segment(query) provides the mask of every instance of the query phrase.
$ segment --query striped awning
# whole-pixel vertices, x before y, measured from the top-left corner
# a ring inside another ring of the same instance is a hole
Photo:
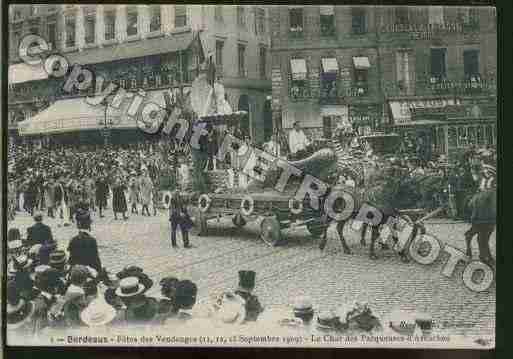
[[[370,68],[370,63],[368,57],[353,57],[353,61],[355,69],[362,70],[364,70]]]
[[[332,5],[321,5],[320,8],[320,15],[325,16],[335,15],[334,14],[334,6]]]
[[[304,80],[306,79],[307,71],[306,63],[305,59],[291,59],[291,65],[292,79],[295,80]]]
[[[335,58],[322,58],[322,64],[323,72],[328,73],[333,72],[337,73],[339,69],[337,59]]]

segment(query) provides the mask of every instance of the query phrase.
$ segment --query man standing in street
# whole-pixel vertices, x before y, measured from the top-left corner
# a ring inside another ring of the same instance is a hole
[[[176,190],[172,195],[170,201],[169,213],[170,215],[169,219],[171,223],[171,239],[172,245],[175,249],[177,247],[176,238],[176,234],[177,226],[179,225],[181,231],[184,248],[190,248],[192,247],[189,242],[188,233],[192,225],[191,220],[187,212],[186,205],[178,190]]]
[[[77,236],[73,237],[69,243],[68,247],[69,257],[69,263],[71,266],[76,265],[81,265],[88,266],[94,269],[98,272],[102,270],[96,239],[90,235],[92,219],[91,220],[89,211],[80,208],[76,214],[76,223],[79,232]]]
[[[310,143],[300,126],[298,122],[294,122],[293,127],[289,134],[289,145],[291,153],[294,159],[299,159],[303,158],[306,154],[307,147],[310,146]]]
[[[103,174],[99,176],[101,177],[96,181],[96,203],[98,207],[100,217],[103,218],[102,210],[106,208],[107,204],[107,197],[109,192],[109,188],[108,183],[106,176]]]

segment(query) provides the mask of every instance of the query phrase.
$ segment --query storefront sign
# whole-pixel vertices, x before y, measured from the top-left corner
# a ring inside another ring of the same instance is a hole
[[[435,98],[431,99],[394,101],[389,102],[392,113],[393,118],[395,123],[404,123],[410,121],[412,113],[415,109],[432,109],[443,108],[447,106],[457,106],[462,104],[460,99]]]

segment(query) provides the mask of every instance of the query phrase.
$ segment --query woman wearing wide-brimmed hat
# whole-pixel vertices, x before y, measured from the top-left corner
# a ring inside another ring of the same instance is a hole
[[[31,274],[33,261],[26,255],[22,255],[13,259],[11,268],[9,269],[10,273],[13,277],[13,281],[18,289],[20,296],[26,299],[32,299],[33,295],[33,281],[30,274]]]
[[[128,277],[121,280],[119,286],[114,293],[122,300],[126,307],[125,314],[125,319],[127,323],[151,323],[154,319],[158,312],[158,303],[155,298],[147,297],[144,293],[146,289],[144,285],[140,282],[138,277]]]

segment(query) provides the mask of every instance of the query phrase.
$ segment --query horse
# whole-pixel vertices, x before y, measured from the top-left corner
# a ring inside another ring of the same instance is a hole
[[[385,180],[387,178],[395,178],[393,169],[388,168],[387,170],[376,171],[370,185],[361,189],[352,187],[334,186],[333,191],[342,190],[349,193],[354,201],[354,208],[350,215],[345,220],[337,220],[337,231],[345,254],[351,254],[351,250],[347,244],[343,231],[345,225],[349,219],[353,220],[358,219],[358,214],[364,205],[371,206],[380,210],[382,216],[379,223],[364,223],[362,227],[360,243],[365,247],[365,236],[367,228],[371,226],[371,242],[369,255],[371,259],[377,259],[378,257],[375,252],[375,243],[380,235],[380,229],[392,219],[398,218],[401,214],[391,205],[393,202],[393,198],[396,197],[400,187],[400,183],[392,184]],[[327,226],[319,243],[320,251],[324,250],[327,242]],[[406,252],[403,250],[398,253],[402,261],[407,262]],[[340,203],[335,203],[335,211],[345,208]]]

